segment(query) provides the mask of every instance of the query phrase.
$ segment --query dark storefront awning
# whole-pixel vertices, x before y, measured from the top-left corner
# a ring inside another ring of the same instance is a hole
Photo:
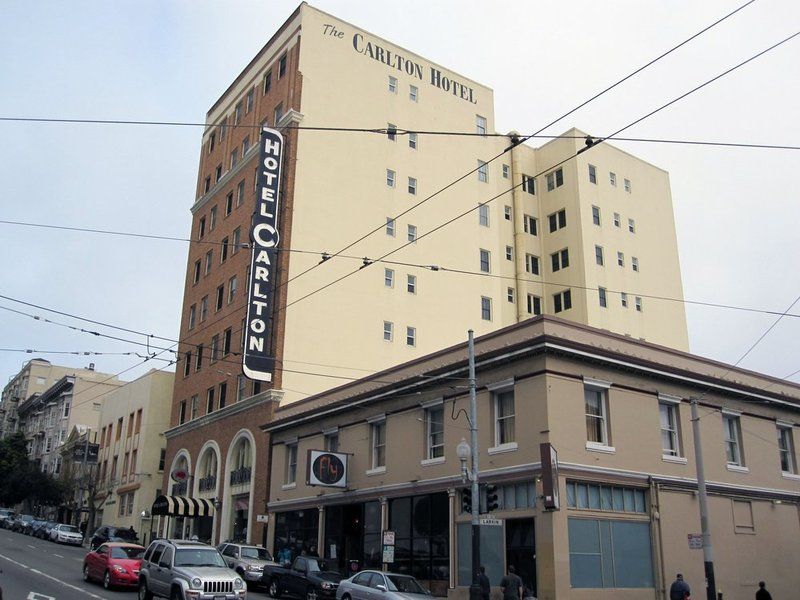
[[[210,500],[180,496],[170,496],[160,495],[153,503],[151,512],[153,516],[175,516],[198,517],[212,516],[214,512],[214,505]]]

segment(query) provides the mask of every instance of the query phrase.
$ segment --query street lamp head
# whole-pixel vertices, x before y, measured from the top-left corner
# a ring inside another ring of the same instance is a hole
[[[467,461],[471,453],[471,448],[468,442],[464,438],[463,437],[456,448],[456,453],[458,457],[462,464]]]

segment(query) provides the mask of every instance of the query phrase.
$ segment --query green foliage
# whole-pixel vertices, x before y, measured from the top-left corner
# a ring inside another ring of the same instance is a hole
[[[27,457],[27,443],[23,434],[18,433],[0,441],[0,506],[13,506],[27,499],[35,504],[52,506],[60,503],[66,490],[64,484],[47,473],[41,472]]]

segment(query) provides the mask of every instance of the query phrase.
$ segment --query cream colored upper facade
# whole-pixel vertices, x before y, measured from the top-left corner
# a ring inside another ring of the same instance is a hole
[[[139,529],[149,527],[149,511],[161,488],[166,444],[163,432],[169,427],[170,403],[175,374],[151,369],[150,371],[107,396],[99,421],[99,439],[100,447],[98,460],[99,476],[97,489],[104,498],[98,505],[99,516],[96,520],[96,525],[104,524]],[[142,511],[147,511],[145,518],[141,516]]]

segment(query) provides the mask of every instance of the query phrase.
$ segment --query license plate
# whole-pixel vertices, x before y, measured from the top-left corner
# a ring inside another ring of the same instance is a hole
[[[226,596],[224,595],[215,595],[214,600],[226,600]]]

